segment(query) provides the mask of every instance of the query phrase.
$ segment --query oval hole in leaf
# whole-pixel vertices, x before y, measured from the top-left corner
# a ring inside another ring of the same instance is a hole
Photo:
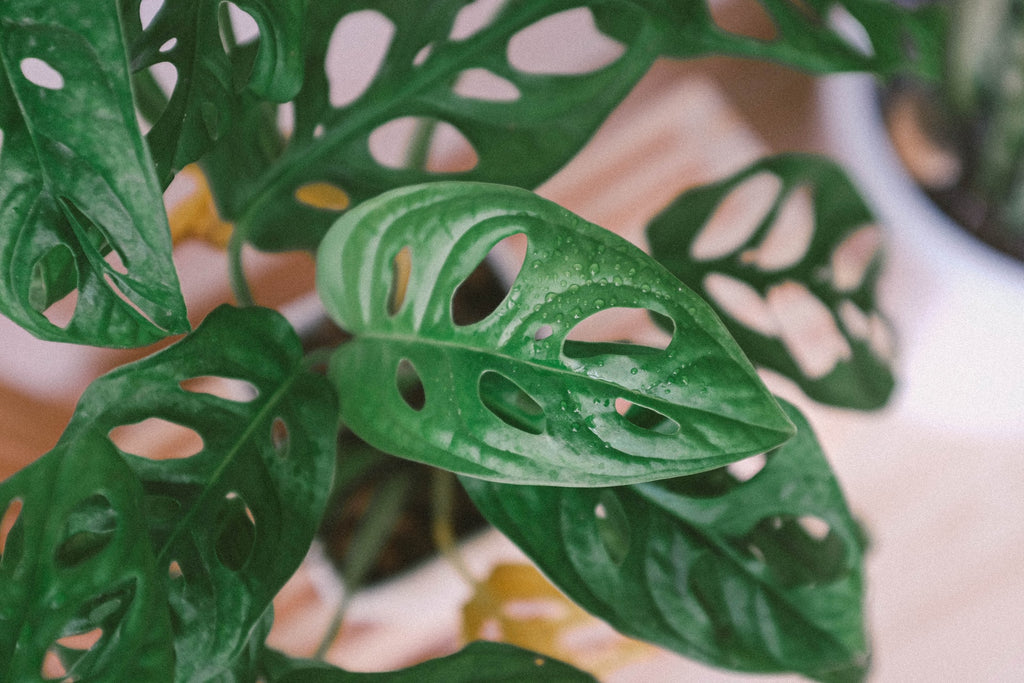
[[[473,170],[479,162],[479,156],[466,136],[450,123],[426,117],[407,116],[391,120],[376,128],[369,136],[369,147],[371,155],[378,164],[393,169],[415,169],[440,174],[463,173]]]
[[[349,195],[342,189],[328,182],[316,182],[301,186],[295,190],[294,196],[297,201],[313,208],[334,211],[341,211],[347,209],[350,203]]]
[[[763,41],[773,41],[780,36],[771,16],[758,0],[735,0],[728,3],[721,3],[711,2],[707,3],[708,9],[715,24],[721,30],[731,34]]]
[[[458,326],[466,326],[480,322],[495,312],[508,297],[522,268],[526,251],[524,244],[526,238],[524,234],[519,233],[503,238],[492,247],[488,254],[463,282],[455,289],[451,304],[451,311],[453,323]],[[491,264],[502,271],[502,278],[498,279]],[[502,280],[514,284],[509,286],[503,285]]]
[[[840,362],[852,358],[852,349],[840,330],[835,318],[827,306],[804,285],[794,281],[787,281],[768,289],[766,301],[780,327],[779,333],[785,346],[803,374],[811,378],[825,377]]]
[[[135,312],[139,316],[155,327],[161,328],[152,317],[143,310],[126,294],[121,285],[111,272],[104,272],[103,277],[104,281],[108,287],[121,301]]]
[[[729,464],[725,469],[737,482],[744,483],[750,480],[763,470],[767,463],[767,454],[761,453],[740,460]]]
[[[104,256],[104,260],[111,269],[123,275],[128,275],[128,268],[121,253],[115,248],[113,248]]]
[[[66,328],[73,318],[77,305],[79,276],[73,253],[66,245],[56,245],[48,250],[33,266],[30,283],[29,304],[53,325],[62,329]]]
[[[242,46],[254,42],[259,39],[259,28],[257,23],[251,15],[233,2],[226,1],[228,12],[228,18],[230,22],[230,28],[234,36],[234,40],[237,45]],[[221,26],[222,33],[228,27]],[[226,50],[229,46],[225,45]]]
[[[769,214],[782,187],[782,180],[771,172],[759,172],[747,178],[731,189],[715,208],[690,247],[692,257],[699,261],[718,259],[732,253],[746,243]]]
[[[546,426],[546,419],[543,408],[524,390],[510,379],[494,371],[487,371],[481,374],[479,382],[479,395],[484,406],[504,423],[516,429],[535,435],[543,433]]]
[[[152,417],[136,423],[117,426],[110,431],[109,437],[118,448],[124,452],[155,460],[187,458],[197,454],[203,450],[204,444],[202,437],[193,429],[160,418]]]
[[[106,497],[96,493],[75,506],[65,521],[62,532],[62,539],[55,552],[54,557],[56,565],[61,568],[69,568],[83,563],[96,556],[108,545],[117,529],[118,515]]]
[[[768,304],[750,284],[721,273],[710,273],[704,278],[703,286],[709,298],[725,313],[741,324],[764,336],[775,337],[780,333],[780,326]]]
[[[758,522],[750,532],[732,541],[737,547],[745,549],[746,553],[766,565],[779,582],[788,587],[833,582],[846,572],[846,549],[841,538],[832,533],[827,523],[818,518],[814,518],[814,533],[809,533],[802,518],[786,515],[766,518]]]
[[[812,192],[808,186],[802,185],[792,190],[782,199],[777,212],[765,237],[756,248],[745,251],[739,257],[743,263],[754,264],[762,270],[771,272],[785,269],[798,263],[805,255],[811,243],[815,230],[815,219]]]
[[[544,324],[538,327],[534,335],[534,341],[541,341],[550,337],[553,333],[553,329],[551,325],[547,324]]]
[[[594,509],[594,517],[599,537],[610,558],[614,564],[619,565],[626,559],[631,543],[631,529],[628,516],[617,495],[609,490],[602,490],[598,497],[598,501]]]
[[[45,652],[40,672],[42,680],[66,680],[68,673],[67,668],[62,660],[60,648],[55,644]]]
[[[16,498],[9,503],[0,520],[0,565],[4,564],[5,557],[8,547],[8,542],[10,538],[11,553],[15,553],[17,534],[14,530],[16,525],[20,518],[21,512],[23,508],[23,500]]]
[[[504,5],[504,0],[475,0],[459,10],[453,22],[453,27],[449,36],[452,41],[461,41],[474,35],[489,24],[497,12]]]
[[[677,422],[655,410],[629,401],[623,398],[617,398],[615,402],[615,409],[625,420],[639,428],[661,434],[670,435],[681,432],[681,427]]]
[[[617,61],[627,51],[624,45],[600,32],[589,9],[582,6],[550,15],[516,33],[509,41],[507,52],[508,61],[513,68],[528,74],[581,74],[596,71]]]
[[[19,65],[23,76],[31,83],[41,88],[49,90],[62,90],[65,84],[63,76],[60,72],[47,62],[41,59],[33,57],[29,57],[21,60]]]
[[[418,372],[413,364],[407,359],[402,358],[396,369],[396,386],[401,397],[406,404],[415,411],[421,411],[425,404],[425,392],[423,384]]]
[[[256,536],[256,528],[255,519],[251,510],[236,492],[227,494],[221,513],[220,527],[215,547],[217,558],[225,567],[233,571],[239,571],[245,566],[254,548]]]
[[[168,577],[172,580],[180,579],[185,575],[180,564],[177,560],[174,560],[169,563],[168,568]]]
[[[875,226],[865,226],[857,230],[845,238],[833,252],[830,260],[831,270],[831,277],[833,285],[838,291],[849,292],[858,288],[862,283],[870,265],[874,262],[882,241],[879,229]]]
[[[329,39],[326,53],[325,66],[328,79],[328,95],[330,104],[334,107],[344,107],[355,101],[368,89],[381,67],[388,52],[396,30],[393,22],[383,14],[374,10],[362,10],[345,14],[334,28]]]
[[[103,628],[94,628],[86,632],[62,637],[55,642],[62,648],[82,652],[90,651],[103,636]]]
[[[282,458],[287,457],[290,449],[290,431],[285,421],[280,417],[275,417],[271,424],[270,433],[270,437],[271,443],[277,455]]]
[[[463,71],[459,76],[453,88],[454,92],[461,97],[496,102],[512,102],[517,100],[522,96],[519,88],[512,82],[495,74],[487,69],[474,68]]]
[[[405,301],[412,265],[412,258],[410,246],[406,245],[397,252],[392,261],[392,276],[388,298],[388,316],[394,316],[400,311]]]
[[[579,359],[612,353],[635,355],[659,354],[664,352],[672,341],[672,335],[653,328],[649,323],[652,317],[659,315],[654,311],[643,308],[621,307],[611,307],[596,312],[579,321],[567,334],[563,351],[567,357]],[[666,323],[674,326],[670,319],[660,316]],[[602,301],[598,299],[594,303],[602,306]]]
[[[139,15],[142,28],[147,29],[164,5],[164,0],[140,0],[139,5]]]
[[[220,376],[206,375],[189,378],[180,382],[179,387],[188,392],[206,394],[233,402],[246,403],[253,401],[258,397],[259,392],[255,385],[248,381],[235,378]]]

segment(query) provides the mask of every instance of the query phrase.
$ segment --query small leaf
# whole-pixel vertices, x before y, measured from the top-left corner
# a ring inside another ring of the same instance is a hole
[[[724,470],[624,487],[584,489],[506,485],[465,477],[460,480],[486,518],[514,541],[569,598],[622,632],[715,665],[750,672],[792,671],[823,680],[860,679],[869,661],[862,620],[862,539],[809,426],[792,406],[786,411],[799,429],[796,437],[768,455],[766,467],[743,483]],[[607,519],[618,517],[616,535],[629,541],[623,556],[618,542],[608,544]]]
[[[365,681],[385,681],[397,683],[473,683],[479,681],[507,680],[512,681],[557,681],[561,683],[592,683],[596,680],[588,674],[559,661],[507,644],[481,641],[471,643],[455,654],[427,661],[402,670],[376,673],[361,673],[344,671],[322,662],[292,660],[278,653],[269,653],[264,657],[268,662],[268,679],[270,683],[361,683]]]
[[[587,486],[644,481],[709,469],[773,447],[789,436],[792,427],[708,307],[635,246],[527,191],[499,186],[450,182],[406,188],[369,200],[340,219],[318,251],[318,289],[328,312],[356,338],[338,349],[329,372],[342,397],[341,418],[361,437],[381,450],[455,471],[501,481]],[[460,285],[499,240],[520,232],[529,240],[525,261],[504,302],[480,322],[458,326],[452,319],[451,300]],[[567,338],[577,324],[598,311],[618,306],[645,308],[672,320],[675,334],[664,350],[629,344],[590,343]],[[616,411],[618,398],[645,407],[680,426],[676,431],[647,429]],[[396,311],[391,300],[395,255],[411,244],[407,292],[401,308]],[[423,391],[422,403],[411,404],[399,390],[402,369],[412,365]]]
[[[40,338],[118,347],[143,345],[189,328],[171,257],[169,231],[150,157],[137,126],[118,15],[114,3],[49,3],[32,0],[9,0],[0,5],[0,238],[0,311]],[[58,301],[68,309],[57,314],[50,308]]]
[[[216,309],[193,334],[157,354],[118,369],[94,381],[83,395],[61,444],[73,444],[83,432],[97,430],[108,437],[119,426],[157,418],[187,428],[202,437],[202,449],[190,457],[156,461],[123,452],[122,457],[139,476],[148,502],[150,535],[160,573],[171,578],[168,599],[174,617],[178,680],[211,679],[235,665],[273,598],[304,557],[321,519],[331,484],[335,450],[336,406],[329,382],[305,369],[300,342],[286,320],[268,309],[234,309],[226,306]],[[192,379],[226,377],[254,391],[243,400],[184,388]],[[279,443],[279,424],[286,428],[285,444]]]
[[[876,308],[875,291],[880,269],[879,230],[871,213],[843,172],[829,160],[803,155],[784,155],[761,160],[726,180],[685,192],[649,224],[647,231],[653,257],[712,304],[751,361],[785,374],[816,400],[851,408],[870,409],[884,406],[895,384],[891,369],[892,341],[888,324]]]
[[[48,660],[75,680],[120,680],[173,681],[174,659],[170,619],[160,574],[145,525],[142,489],[136,475],[124,464],[111,444],[96,431],[86,429],[72,442],[63,442],[49,453],[0,484],[0,509],[11,510],[11,501],[20,501],[17,520],[5,520],[12,526],[0,562],[0,680],[39,680]]]

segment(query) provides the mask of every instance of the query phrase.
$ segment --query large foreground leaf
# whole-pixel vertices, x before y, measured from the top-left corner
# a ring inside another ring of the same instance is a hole
[[[189,457],[153,460],[126,452],[123,458],[142,480],[148,524],[159,570],[169,577],[168,597],[173,616],[178,680],[209,680],[236,666],[271,601],[305,556],[323,511],[332,479],[336,414],[335,399],[327,381],[306,369],[299,340],[285,320],[268,309],[233,309],[225,306],[215,310],[193,334],[163,352],[119,369],[95,381],[84,394],[61,443],[70,444],[92,430],[109,435],[126,450],[136,450],[121,432],[145,420],[149,430],[142,433],[143,446],[160,432],[159,420],[188,429],[203,440],[199,451]]]
[[[786,410],[798,428],[797,437],[767,455],[764,468],[742,483],[733,470],[723,469],[681,478],[624,487],[583,489],[503,485],[462,476],[461,481],[485,517],[519,545],[570,598],[620,631],[713,664],[745,671],[793,671],[824,680],[847,680],[861,677],[869,660],[861,616],[862,584],[862,545],[858,527],[847,510],[837,484],[807,423],[792,406]]]
[[[593,677],[565,663],[507,644],[483,641],[476,641],[454,654],[430,660],[399,671],[365,673],[344,671],[321,662],[306,662],[288,659],[276,653],[267,653],[270,683],[362,683],[368,681],[384,681],[391,683],[471,683],[479,681],[549,681],[561,683],[593,683]]]
[[[171,243],[160,193],[144,141],[137,127],[122,36],[114,2],[49,2],[42,0],[4,0],[0,9],[0,311],[41,338],[108,346],[137,346],[189,328],[171,257]],[[50,306],[70,294],[78,299],[61,302],[68,310],[56,315]]]
[[[9,681],[52,679],[126,681],[172,681],[174,666],[171,627],[166,600],[161,591],[167,571],[157,566],[146,530],[142,488],[138,480],[107,440],[94,430],[85,430],[72,442],[65,442],[0,485],[0,680]]]
[[[684,193],[649,224],[647,232],[654,258],[715,306],[729,330],[752,361],[788,376],[813,398],[831,404],[860,409],[878,408],[886,403],[895,384],[891,366],[892,340],[888,324],[876,307],[875,291],[881,267],[880,232],[869,209],[841,169],[827,159],[803,155],[785,155],[764,159],[722,181]]]
[[[356,338],[335,352],[330,374],[341,396],[341,418],[355,433],[381,450],[451,470],[495,480],[585,486],[644,481],[710,469],[777,445],[790,435],[792,427],[709,308],[644,253],[626,241],[525,190],[500,186],[452,182],[404,188],[368,201],[340,219],[319,249],[317,273],[320,295],[329,313]],[[455,323],[451,301],[460,285],[498,242],[513,235],[525,236],[528,245],[522,269],[504,301],[487,318],[471,324]],[[665,349],[629,344],[581,342],[566,337],[586,318],[612,308],[644,309],[670,320],[675,330]],[[641,405],[646,415],[668,418],[656,429],[619,414],[616,403]],[[407,390],[421,384],[426,399],[420,406]],[[408,283],[403,285],[401,264],[405,255],[409,258]]]

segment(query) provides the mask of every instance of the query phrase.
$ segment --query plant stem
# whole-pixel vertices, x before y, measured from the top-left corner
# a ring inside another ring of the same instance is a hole
[[[466,564],[457,544],[453,520],[456,480],[455,474],[446,470],[433,469],[431,474],[432,496],[432,537],[437,548],[469,585],[474,586],[479,583]]]
[[[236,228],[232,233],[227,250],[229,273],[230,280],[233,292],[240,306],[245,307],[256,305],[251,290],[245,275],[242,254],[244,239],[240,230]]]
[[[315,653],[315,658],[323,660],[339,633],[352,597],[358,590],[379,556],[405,506],[413,482],[411,472],[401,472],[383,481],[372,497],[370,504],[345,554],[345,561],[340,573],[344,586],[343,598]]]
[[[437,119],[421,118],[417,122],[406,156],[406,167],[417,170],[425,170],[429,161],[430,144],[438,123]]]

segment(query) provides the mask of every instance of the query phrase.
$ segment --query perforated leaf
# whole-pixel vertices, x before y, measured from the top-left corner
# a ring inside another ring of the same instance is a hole
[[[451,655],[430,660],[402,670],[366,673],[345,671],[321,662],[290,660],[276,653],[269,654],[269,683],[360,683],[364,681],[385,681],[392,683],[470,683],[478,681],[556,681],[560,683],[592,683],[596,680],[588,674],[560,661],[503,643],[480,641],[471,643],[458,652]]]
[[[305,556],[322,514],[332,480],[336,413],[335,400],[327,380],[306,370],[299,341],[286,321],[271,310],[222,307],[215,310],[195,332],[170,348],[97,379],[85,392],[61,443],[75,443],[83,432],[96,430],[120,444],[125,460],[142,481],[147,520],[158,567],[169,579],[168,598],[174,617],[178,680],[209,680],[234,667],[274,596]],[[172,450],[163,461],[144,458],[146,445],[160,442],[159,431],[143,431],[139,445],[130,443],[120,430],[145,421],[155,430],[154,418],[185,428],[202,441],[199,451],[187,458]]]
[[[93,430],[83,430],[73,442],[66,442],[0,484],[0,679],[7,681],[59,680],[118,680],[173,681],[174,656],[167,603],[161,591],[163,581],[146,534],[142,488],[133,472],[123,463],[109,442]]]
[[[0,271],[0,311],[37,336],[46,339],[106,346],[138,346],[189,328],[171,257],[169,230],[147,149],[136,124],[123,41],[114,3],[55,3],[38,0],[9,0],[0,5]]]
[[[841,169],[825,159],[800,155],[786,155],[765,159],[720,182],[685,192],[649,224],[647,232],[653,257],[712,304],[751,361],[790,376],[810,397],[831,404],[862,409],[878,408],[886,402],[895,384],[891,370],[892,337],[888,324],[876,307],[875,290],[880,268],[880,233],[868,208]]]
[[[147,136],[152,149],[159,178],[165,186],[174,175],[188,164],[198,160],[234,126],[245,124],[236,120],[245,110],[244,92],[248,91],[272,102],[286,102],[298,92],[303,78],[302,42],[306,0],[237,0],[234,4],[252,17],[258,31],[253,43],[226,48],[221,36],[225,30],[224,11],[222,0],[165,0],[144,26],[140,11],[145,3],[141,0],[128,0],[122,3],[122,15],[129,44],[133,71],[142,71],[161,65],[173,67],[174,78],[171,84],[165,76],[163,86],[170,89],[169,99]],[[258,127],[249,133],[264,135],[268,132]]]
[[[584,486],[643,481],[709,469],[777,445],[791,434],[791,426],[709,308],[641,251],[624,240],[527,191],[503,186],[452,182],[401,188],[366,202],[339,219],[318,251],[318,290],[328,312],[356,338],[336,351],[329,373],[341,396],[341,418],[356,434],[382,450],[447,469],[497,480]],[[455,323],[451,303],[457,289],[497,242],[519,233],[528,240],[525,261],[505,300],[486,319],[470,324]],[[633,344],[593,343],[566,338],[581,321],[603,310],[622,307],[644,309],[671,320],[675,331],[664,349]],[[649,414],[669,418],[669,429],[651,429],[618,413],[616,402],[640,405]],[[408,284],[395,261],[409,254]],[[409,390],[419,384],[426,396],[420,405]]]
[[[463,476],[460,480],[486,518],[514,541],[569,597],[622,632],[713,664],[751,672],[792,671],[823,680],[855,680],[862,677],[869,659],[862,624],[862,545],[859,529],[850,516],[834,478],[806,421],[789,405],[787,412],[799,429],[795,438],[766,456],[763,468],[751,477],[738,467],[632,486],[585,489],[504,485]]]
[[[754,12],[752,1],[743,10],[732,8],[719,9],[722,15],[744,11],[763,16],[768,27],[766,35],[748,35],[717,23],[707,1],[679,2],[675,0],[634,0],[636,4],[656,18],[664,54],[684,58],[708,54],[726,54],[780,62],[811,72],[866,71],[884,76],[911,75],[937,79],[943,71],[942,9],[934,6],[910,8],[882,0],[756,0],[762,10]],[[615,21],[601,26],[614,34]]]

